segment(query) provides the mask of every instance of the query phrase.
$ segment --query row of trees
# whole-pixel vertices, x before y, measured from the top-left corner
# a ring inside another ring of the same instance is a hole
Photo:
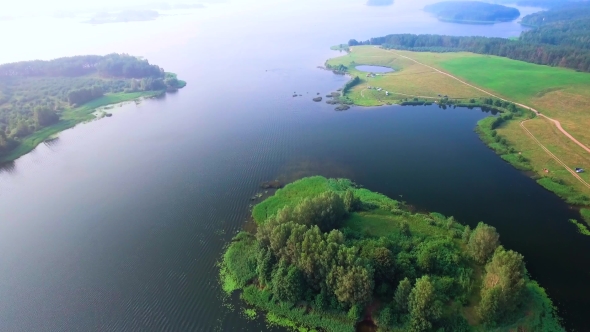
[[[97,73],[102,76],[126,78],[159,77],[164,77],[164,72],[160,67],[151,64],[146,60],[126,54],[120,54],[114,53],[104,56],[91,55],[83,56],[65,57],[47,61],[37,60],[5,64],[0,66],[0,77],[74,77]]]
[[[75,105],[81,105],[92,100],[103,96],[104,92],[100,86],[94,86],[90,88],[85,88],[77,89],[73,90],[68,93],[68,100],[70,104]]]

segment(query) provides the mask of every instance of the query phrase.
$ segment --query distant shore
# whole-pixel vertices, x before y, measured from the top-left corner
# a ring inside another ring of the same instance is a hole
[[[20,144],[7,155],[0,157],[0,163],[4,163],[13,161],[35,149],[38,145],[51,138],[60,132],[73,127],[80,123],[82,123],[96,118],[92,113],[99,107],[109,106],[140,99],[152,98],[164,95],[167,92],[164,90],[156,91],[145,91],[126,93],[119,93],[109,94],[84,104],[78,107],[70,109],[64,111],[63,118],[56,123],[46,127],[24,138]]]

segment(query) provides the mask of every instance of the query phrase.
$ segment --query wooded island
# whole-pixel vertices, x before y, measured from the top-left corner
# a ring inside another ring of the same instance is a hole
[[[452,22],[463,23],[487,24],[499,22],[511,21],[519,17],[520,13],[518,9],[496,4],[474,1],[446,1],[429,5],[424,8],[425,11],[434,14],[439,20]]]
[[[460,224],[453,218],[436,213],[412,213],[404,204],[377,193],[356,186],[347,179],[328,179],[318,176],[299,180],[277,191],[275,195],[255,206],[251,214],[258,228],[254,233],[242,232],[236,236],[225,252],[221,265],[221,279],[224,290],[229,293],[240,289],[242,300],[266,313],[270,322],[305,331],[354,331],[357,323],[374,324],[382,331],[479,331],[488,330],[563,331],[550,300],[540,286],[528,277],[523,256],[500,245],[499,236],[494,227],[479,223],[474,229]]]

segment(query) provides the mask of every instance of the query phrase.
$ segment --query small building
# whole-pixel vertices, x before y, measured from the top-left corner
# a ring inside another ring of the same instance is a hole
[[[576,173],[581,173],[585,172],[585,170],[581,168],[577,168],[575,169]]]
[[[389,92],[387,91],[385,93],[387,97],[389,94]]]

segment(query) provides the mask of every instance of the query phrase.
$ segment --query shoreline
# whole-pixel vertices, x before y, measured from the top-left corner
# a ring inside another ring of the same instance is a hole
[[[528,137],[512,130],[514,126],[519,127],[519,123],[536,118],[545,118],[544,114],[536,114],[527,106],[495,96],[477,87],[467,84],[463,87],[471,87],[486,93],[487,97],[449,97],[438,95],[438,97],[426,97],[433,92],[428,90],[432,86],[425,86],[411,82],[415,95],[389,91],[385,90],[388,85],[397,91],[400,84],[404,84],[405,80],[394,85],[396,77],[387,79],[389,72],[375,79],[368,76],[362,79],[359,85],[364,85],[345,93],[342,98],[350,100],[354,105],[366,107],[375,106],[398,105],[402,106],[413,105],[427,105],[435,103],[443,107],[459,107],[492,109],[501,113],[499,117],[487,117],[478,122],[474,130],[485,145],[518,170],[526,171],[527,176],[533,179],[545,189],[550,191],[572,206],[582,207],[589,206],[588,197],[577,182],[569,183],[572,179],[567,176],[570,172],[564,176],[561,168],[551,164],[551,175],[547,170],[550,166],[539,165],[538,157],[529,151],[534,148],[546,150],[547,142],[533,147],[522,147],[523,143],[515,144]],[[407,69],[408,64],[400,63],[399,58],[364,59],[362,54],[353,55],[351,50],[351,61],[337,57],[326,60],[326,67],[340,65],[339,69],[346,68],[345,74],[354,76],[358,74],[354,66],[361,65],[385,66],[392,68],[398,72],[403,68]],[[507,102],[513,104],[515,110],[510,110],[481,102],[491,97],[496,100]],[[554,161],[562,165],[566,164],[558,158]],[[582,184],[586,183],[583,178],[576,179]],[[377,85],[385,88],[381,90],[375,90]],[[460,95],[466,93],[458,91],[455,95]],[[399,95],[408,97],[402,98]],[[500,117],[501,121],[496,122]],[[369,91],[370,95],[365,94]]]
[[[136,100],[141,100],[154,98],[162,96],[166,94],[166,90],[158,90],[156,91],[148,91],[110,94],[88,102],[76,108],[64,110],[62,114],[63,117],[56,123],[46,127],[25,137],[17,147],[4,156],[0,156],[0,165],[12,162],[34,150],[40,144],[48,140],[54,139],[59,133],[72,128],[79,124],[98,119],[93,113],[99,108],[127,103]]]

